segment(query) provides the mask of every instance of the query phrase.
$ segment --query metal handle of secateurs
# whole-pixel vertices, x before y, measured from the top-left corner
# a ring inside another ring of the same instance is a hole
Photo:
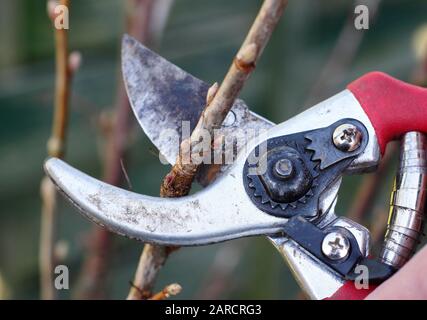
[[[387,229],[380,256],[381,261],[396,268],[400,268],[411,258],[414,253],[422,235],[427,205],[427,135],[419,132],[409,132],[403,136],[401,142],[399,166],[391,196],[390,211]]]

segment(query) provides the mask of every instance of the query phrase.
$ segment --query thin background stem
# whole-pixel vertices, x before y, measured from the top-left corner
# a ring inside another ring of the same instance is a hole
[[[326,98],[335,93],[334,91],[336,87],[342,80],[348,69],[356,57],[364,37],[369,30],[357,30],[354,25],[354,9],[357,5],[364,4],[369,7],[370,29],[374,23],[379,11],[382,0],[372,0],[368,1],[364,0],[355,0],[351,7],[351,11],[348,16],[347,20],[340,33],[326,63],[322,69],[319,76],[312,87],[310,92],[308,93],[305,105],[310,106]]]
[[[63,158],[65,152],[66,134],[68,123],[70,90],[72,74],[78,69],[80,62],[80,56],[76,54],[69,56],[68,49],[68,29],[54,29],[55,38],[56,69],[55,84],[54,114],[53,118],[52,132],[47,145],[47,152],[49,157],[56,157]],[[56,291],[54,287],[54,268],[56,261],[55,257],[56,231],[57,215],[56,190],[51,180],[45,176],[42,180],[41,185],[41,198],[42,202],[39,258],[41,297],[43,299],[56,299]],[[56,5],[60,4],[69,8],[70,0],[60,0],[59,3],[51,0],[47,2],[48,16],[52,21],[52,26],[56,17],[54,11]]]

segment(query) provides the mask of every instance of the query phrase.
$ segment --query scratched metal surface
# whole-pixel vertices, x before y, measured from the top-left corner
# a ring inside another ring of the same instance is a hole
[[[186,72],[147,48],[130,36],[124,35],[122,42],[122,72],[131,106],[138,121],[145,133],[158,148],[169,163],[174,164],[178,154],[180,141],[172,138],[165,138],[165,133],[177,137],[182,137],[182,125],[185,120],[190,124],[190,132],[194,129],[205,105],[206,97],[209,85]],[[225,137],[234,143],[227,146],[234,147],[232,152],[236,155],[244,145],[249,133],[256,134],[271,127],[273,123],[250,111],[244,102],[238,99],[233,106],[222,126],[216,130],[216,135]],[[223,166],[220,170],[225,171],[227,166]],[[205,166],[202,170],[209,170]],[[203,173],[198,176],[203,178]]]

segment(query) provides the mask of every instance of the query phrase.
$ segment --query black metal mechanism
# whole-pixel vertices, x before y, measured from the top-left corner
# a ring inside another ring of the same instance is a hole
[[[365,148],[368,141],[367,129],[359,121],[352,119],[343,119],[327,127],[269,139],[264,154],[259,155],[261,149],[259,144],[252,152],[245,164],[243,173],[245,189],[253,203],[261,210],[275,216],[289,218],[296,215],[314,219],[318,214],[318,200],[323,191],[330,186]],[[353,124],[360,130],[364,138],[358,148],[351,152],[342,151],[335,147],[332,137],[335,129],[342,124]],[[248,159],[259,159],[255,163],[251,163]]]
[[[396,270],[396,269],[375,259],[370,259],[363,256],[359,248],[357,241],[352,233],[344,228],[338,227],[333,227],[321,229],[301,217],[296,216],[290,219],[285,225],[283,231],[287,236],[295,241],[303,248],[319,260],[332,269],[340,274],[348,280],[355,280],[360,275],[354,271],[357,265],[363,265],[367,267],[368,271],[368,276],[370,283],[382,282],[390,277]],[[323,254],[321,248],[323,240],[328,233],[338,230],[350,241],[350,249],[349,253],[345,258],[338,260],[334,260],[330,259]]]
[[[355,267],[359,264],[366,266],[369,272],[369,280],[373,282],[383,281],[388,278],[394,273],[395,269],[378,261],[364,257],[353,234],[344,228],[338,227],[320,228],[308,221],[320,214],[318,207],[319,197],[343,172],[351,163],[365,148],[368,142],[368,134],[366,128],[359,121],[352,119],[343,119],[327,127],[305,132],[272,138],[267,141],[267,148],[264,154],[260,155],[257,162],[252,164],[247,160],[244,167],[244,183],[246,191],[253,203],[260,209],[265,212],[276,216],[290,218],[283,228],[283,232],[316,258],[348,280],[355,280],[358,275],[355,271]],[[322,242],[327,234],[339,230],[349,242],[349,253],[341,259],[335,260],[329,258],[322,251]],[[362,138],[358,147],[352,151],[343,150],[334,144],[333,137],[335,129],[344,124],[355,126]],[[262,149],[258,145],[252,152],[251,159],[255,159]]]

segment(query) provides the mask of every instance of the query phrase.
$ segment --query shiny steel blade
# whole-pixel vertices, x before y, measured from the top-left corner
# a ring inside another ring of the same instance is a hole
[[[205,105],[206,97],[209,85],[189,74],[144,46],[132,37],[125,35],[122,41],[122,71],[127,92],[132,108],[139,123],[149,138],[169,163],[174,164],[179,151],[179,143],[169,137],[174,133],[177,137],[181,137],[183,121],[189,121],[191,130],[196,124]],[[231,139],[235,137],[237,141],[237,146],[241,146],[245,136],[241,131],[269,129],[273,123],[250,111],[242,100],[237,100],[221,128],[217,133]]]
[[[85,216],[117,233],[144,241],[170,245],[200,245],[253,235],[273,235],[279,232],[288,219],[275,217],[258,209],[246,193],[243,178],[245,162],[252,151],[261,141],[255,139],[248,141],[237,158],[224,175],[198,193],[186,197],[171,199],[151,197],[130,192],[104,183],[88,176],[58,159],[52,158],[45,163],[45,170],[47,174],[64,194]],[[346,90],[289,120],[270,129],[262,140],[328,126],[341,119],[351,117],[365,124],[368,134],[368,143],[364,151],[357,160],[359,168],[379,164],[379,149],[374,130],[362,108],[353,95]],[[320,196],[319,207],[309,209],[325,214],[333,208],[339,186],[340,179]]]
[[[137,194],[102,182],[87,175],[56,158],[51,158],[45,164],[45,171],[63,194],[89,219],[107,228],[116,233],[145,242],[152,242],[165,245],[190,246],[213,243],[241,237],[266,234],[273,234],[279,232],[286,220],[269,215],[259,210],[248,200],[242,183],[236,183],[234,177],[227,176],[222,179],[220,184],[215,183],[193,196],[170,199],[153,197]]]

